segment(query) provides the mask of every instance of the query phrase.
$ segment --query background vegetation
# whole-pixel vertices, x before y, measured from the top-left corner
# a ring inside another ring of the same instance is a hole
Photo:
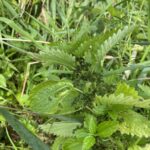
[[[38,150],[88,150],[92,149],[113,150],[150,150],[150,89],[149,85],[150,63],[150,57],[149,53],[150,49],[150,4],[149,0],[78,0],[0,0],[0,115],[0,149],[15,150],[27,150],[31,149]]]

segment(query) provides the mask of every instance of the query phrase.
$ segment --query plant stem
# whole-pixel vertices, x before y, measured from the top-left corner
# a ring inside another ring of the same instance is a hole
[[[7,136],[14,149],[15,150],[17,150],[17,148],[11,138],[8,132],[8,131],[7,127],[5,127]]]

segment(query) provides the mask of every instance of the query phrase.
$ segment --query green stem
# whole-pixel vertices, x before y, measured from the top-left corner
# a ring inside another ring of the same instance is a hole
[[[4,129],[6,129],[6,133],[8,138],[14,149],[14,150],[18,150],[11,138],[8,132],[7,127]]]

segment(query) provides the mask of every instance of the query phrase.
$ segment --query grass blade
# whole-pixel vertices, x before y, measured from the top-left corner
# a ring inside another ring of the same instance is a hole
[[[32,150],[49,150],[49,146],[45,144],[39,139],[24,127],[15,117],[6,110],[2,108],[0,108],[0,114],[2,114],[5,118],[9,124],[9,125],[13,126],[12,127],[25,141],[27,143],[34,149]]]

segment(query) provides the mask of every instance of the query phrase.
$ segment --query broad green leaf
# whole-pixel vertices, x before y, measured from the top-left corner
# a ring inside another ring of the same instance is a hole
[[[46,113],[53,114],[62,110],[66,108],[63,108],[67,105],[66,102],[67,100],[68,102],[68,106],[70,103],[70,107],[72,106],[73,109],[73,106],[71,104],[76,96],[77,96],[77,92],[73,87],[73,85],[68,81],[63,81],[59,80],[61,81],[48,81],[41,83],[34,88],[31,92],[29,96],[29,98],[31,110],[37,112],[42,113]],[[67,97],[69,93],[70,97],[69,98],[70,101],[69,102],[67,98],[66,100],[66,95]],[[72,92],[73,90],[76,94],[71,94]]]
[[[150,137],[150,121],[145,118],[145,117],[140,114],[130,110],[121,114],[120,115],[120,119],[123,119],[123,122],[119,125],[119,129],[122,134],[126,134],[130,135],[135,136],[135,135],[139,137]]]
[[[0,114],[2,114],[5,118],[9,124],[10,125],[11,125],[14,130],[19,134],[21,138],[25,140],[25,142],[29,144],[33,149],[34,150],[49,150],[49,146],[45,144],[39,139],[24,127],[25,126],[21,124],[14,116],[4,109],[0,108]]]
[[[82,150],[82,140],[80,140],[82,139],[78,140],[74,138],[69,138],[71,139],[66,139],[66,141],[64,142],[62,150]]]
[[[96,117],[95,117],[92,115],[88,114],[85,116],[84,127],[87,128],[90,133],[94,134],[96,131],[97,126],[97,122]]]
[[[95,138],[92,136],[88,136],[84,138],[83,143],[82,150],[89,150],[96,142]]]
[[[97,128],[98,135],[102,138],[106,138],[110,136],[115,132],[116,132],[119,126],[118,127],[119,123],[116,121],[105,121],[101,123],[100,123]]]
[[[44,132],[53,134],[58,136],[65,137],[71,137],[76,135],[73,133],[76,128],[81,126],[81,124],[77,122],[66,122],[60,121],[62,122],[55,122],[51,124],[48,124],[40,125],[40,127]]]
[[[53,145],[52,146],[52,150],[58,150],[62,149],[62,147],[63,143],[67,140],[65,138],[61,137],[57,137],[54,141]]]
[[[76,138],[84,138],[90,134],[91,133],[87,133],[89,132],[85,129],[83,128],[81,129],[79,129],[75,131],[75,134]]]

